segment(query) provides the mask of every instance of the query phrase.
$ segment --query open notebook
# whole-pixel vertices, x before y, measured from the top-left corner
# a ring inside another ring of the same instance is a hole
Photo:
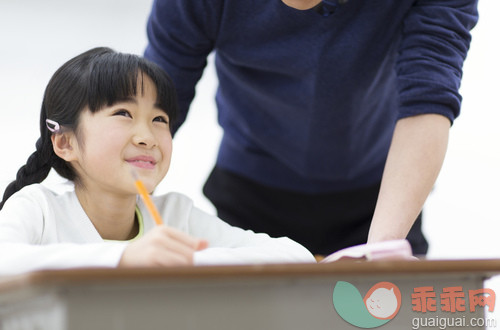
[[[400,240],[393,240],[367,244],[363,244],[350,247],[337,251],[329,255],[319,262],[322,263],[326,263],[341,260],[365,260],[370,261],[383,259],[386,260],[419,260],[413,256],[411,247],[409,243],[405,238]]]

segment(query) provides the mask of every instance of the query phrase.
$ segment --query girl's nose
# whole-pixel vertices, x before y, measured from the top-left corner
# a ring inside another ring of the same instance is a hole
[[[148,125],[138,125],[138,126],[135,130],[133,137],[133,143],[137,145],[139,145],[150,148],[156,146],[157,144],[156,138],[151,129]]]

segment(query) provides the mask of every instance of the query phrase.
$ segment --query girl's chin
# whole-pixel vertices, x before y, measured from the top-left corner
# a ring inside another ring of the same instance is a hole
[[[157,187],[158,183],[155,182],[153,183],[146,180],[145,181],[141,181],[144,187],[149,194],[153,194],[154,191]],[[134,182],[133,189],[135,190],[133,190],[135,194],[139,194],[139,189]]]

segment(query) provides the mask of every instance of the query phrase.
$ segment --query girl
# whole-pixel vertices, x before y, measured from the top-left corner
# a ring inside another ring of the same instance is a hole
[[[156,226],[143,203],[137,198],[132,171],[136,172],[149,191],[153,191],[169,170],[172,147],[171,128],[177,112],[177,102],[174,88],[169,76],[154,64],[134,55],[117,53],[107,48],[95,48],[68,61],[53,76],[46,89],[40,115],[41,136],[36,143],[36,150],[18,172],[16,179],[6,188],[0,207],[0,274],[11,274],[48,268],[164,266],[266,262],[314,262],[314,257],[303,247],[287,238],[275,238],[230,226],[216,217],[209,215],[194,207],[190,199],[177,193],[152,197],[166,225]],[[64,177],[74,182],[74,191],[58,194],[39,184],[47,177],[51,167]]]

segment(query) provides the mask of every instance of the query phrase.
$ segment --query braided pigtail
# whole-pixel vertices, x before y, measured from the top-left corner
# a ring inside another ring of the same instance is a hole
[[[47,176],[51,168],[50,160],[51,158],[50,153],[52,146],[50,140],[45,140],[45,142],[41,136],[36,143],[36,151],[31,154],[25,165],[18,170],[15,180],[9,184],[5,190],[2,201],[0,204],[0,209],[2,209],[4,204],[9,197],[24,187],[31,184],[42,182]]]
[[[16,179],[6,187],[0,206],[0,211],[9,197],[26,186],[36,183],[41,183],[48,175],[52,167],[62,176],[71,180],[75,177],[74,172],[68,164],[54,153],[51,138],[52,133],[48,128],[46,123],[47,117],[46,105],[47,101],[47,95],[45,95],[42,105],[40,117],[40,136],[35,145],[36,149],[29,157],[25,165],[20,168],[16,175]]]

